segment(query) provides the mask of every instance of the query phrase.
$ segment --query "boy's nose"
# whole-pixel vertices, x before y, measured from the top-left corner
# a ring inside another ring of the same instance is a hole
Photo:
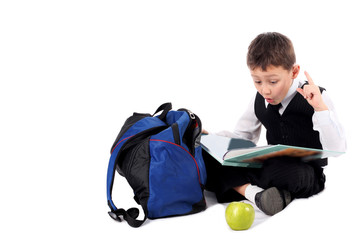
[[[262,90],[262,95],[270,95],[271,93],[271,92],[270,88],[266,87],[263,87]]]

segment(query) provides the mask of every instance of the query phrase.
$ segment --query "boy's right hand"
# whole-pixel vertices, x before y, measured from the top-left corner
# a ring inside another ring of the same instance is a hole
[[[206,130],[204,129],[203,128],[201,133],[207,135],[210,133]]]

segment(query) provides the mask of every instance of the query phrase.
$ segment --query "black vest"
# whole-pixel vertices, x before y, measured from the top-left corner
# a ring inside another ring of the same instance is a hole
[[[265,100],[258,92],[255,101],[255,115],[267,130],[266,134],[267,142],[272,145],[280,144],[311,148],[322,149],[322,146],[319,137],[319,132],[313,130],[313,126],[312,117],[314,113],[314,109],[301,94],[297,92],[281,116],[274,108],[269,107],[267,108],[265,104]],[[316,160],[317,164],[323,166],[327,165],[327,159],[323,159],[319,160]],[[325,89],[320,87],[319,87],[321,92]]]

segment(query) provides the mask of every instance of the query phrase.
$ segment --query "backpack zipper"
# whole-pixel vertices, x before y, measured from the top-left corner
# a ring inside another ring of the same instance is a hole
[[[201,133],[201,122],[200,120],[194,113],[187,109],[183,108],[177,110],[180,111],[184,111],[188,114],[190,119],[191,119],[188,124],[186,129],[192,128],[191,127],[194,123],[195,125],[195,127],[191,130],[193,130],[192,133],[194,134],[194,129],[195,131],[196,127],[199,127],[200,131],[198,131],[194,136],[193,134],[191,141],[192,141],[190,146],[188,146],[189,148],[190,153],[194,156],[195,154],[195,146],[196,140]]]

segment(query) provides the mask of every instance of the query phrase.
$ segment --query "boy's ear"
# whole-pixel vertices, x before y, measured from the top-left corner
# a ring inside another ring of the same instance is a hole
[[[296,64],[294,64],[294,66],[292,68],[292,79],[295,79],[298,75],[300,72],[300,65]]]

